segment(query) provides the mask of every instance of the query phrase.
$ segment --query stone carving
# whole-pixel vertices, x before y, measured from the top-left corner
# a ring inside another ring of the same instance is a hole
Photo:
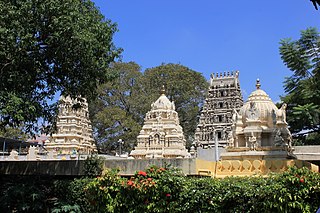
[[[228,140],[227,138],[228,144],[227,143],[228,147],[234,147],[234,140],[232,131],[230,131],[228,135]]]
[[[151,109],[146,115],[145,121],[141,131],[137,138],[137,145],[134,150],[131,151],[130,156],[138,159],[153,158],[185,158],[190,156],[185,147],[186,141],[184,137],[182,128],[179,124],[178,114],[175,110],[174,102],[171,102],[165,95],[163,90],[161,96],[151,105]],[[196,140],[200,140],[204,135],[202,134],[196,134]],[[198,131],[206,130],[203,128],[198,126]],[[154,116],[148,116],[150,115],[156,115]]]
[[[202,128],[197,128],[195,134],[199,140],[199,144],[201,144],[205,147],[215,147],[215,142],[212,136],[214,130],[216,131],[218,136],[218,143],[220,147],[226,146],[228,143],[228,134],[231,130],[233,111],[237,112],[243,104],[241,92],[239,85],[238,72],[228,72],[226,73],[221,73],[211,74],[210,83],[207,98],[205,99],[203,108],[200,114],[200,117],[198,127],[205,123],[208,128],[205,132]]]
[[[285,141],[283,137],[282,136],[281,130],[279,129],[277,129],[276,132],[274,139],[274,145],[277,146],[283,146],[285,145]]]
[[[256,138],[253,134],[252,132],[251,135],[248,140],[249,144],[250,151],[251,150],[256,150],[257,139]]]
[[[292,145],[292,136],[288,128],[284,127],[283,127],[275,130],[274,143],[275,147],[276,146],[284,147],[289,153],[291,153],[293,152]]]
[[[247,112],[247,119],[250,120],[258,120],[259,116],[259,111],[256,106],[255,103],[256,102],[250,102],[250,107],[248,111]]]
[[[45,145],[49,153],[52,150],[59,150],[60,154],[66,155],[70,155],[74,149],[82,154],[90,154],[96,152],[96,146],[92,134],[92,129],[90,119],[89,121],[88,105],[85,99],[81,101],[67,97],[61,96],[59,108],[60,108],[57,120],[57,131],[51,137],[49,141]],[[73,109],[74,104],[81,104],[81,108],[77,109]]]
[[[18,156],[19,158],[18,153],[16,150],[12,149],[9,156],[9,160],[18,160]]]
[[[37,158],[38,151],[36,146],[30,146],[28,151],[27,158],[29,160],[36,160]]]
[[[233,139],[234,147],[229,150],[233,152],[220,156],[224,159],[237,159],[246,154],[245,152],[249,150],[255,150],[255,152],[251,158],[254,156],[259,159],[267,157],[263,155],[270,154],[274,158],[295,158],[292,154],[292,144],[291,146],[292,137],[286,122],[286,113],[285,115],[286,103],[279,110],[266,93],[260,88],[261,86],[259,79],[256,85],[257,89],[250,94],[247,102],[241,108],[239,113],[233,113],[233,122],[232,126],[233,132]],[[276,114],[276,123],[274,118]]]
[[[287,124],[286,119],[286,112],[287,104],[285,103],[280,107],[282,108],[278,109],[276,114],[277,124],[282,124],[280,123]]]

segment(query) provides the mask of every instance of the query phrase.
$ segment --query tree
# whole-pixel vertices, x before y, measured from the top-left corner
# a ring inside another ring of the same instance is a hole
[[[0,137],[8,138],[12,139],[16,139],[20,140],[25,141],[31,137],[23,131],[23,127],[18,127],[14,128],[12,127],[8,127],[4,130],[0,130]]]
[[[167,97],[174,101],[185,135],[189,145],[192,141],[197,122],[197,116],[200,110],[199,109],[204,99],[205,90],[207,89],[207,83],[205,79],[201,74],[179,64],[163,64],[157,67],[146,69],[144,73],[140,72],[140,66],[133,62],[127,63],[115,63],[112,67],[113,72],[118,76],[111,81],[99,87],[99,97],[96,102],[90,104],[90,113],[97,142],[102,150],[108,151],[118,149],[119,144],[117,143],[120,138],[124,141],[124,149],[128,151],[132,149],[139,133],[142,127],[145,115],[151,108],[151,104],[156,101],[160,94],[160,89],[165,85]]]
[[[291,130],[296,138],[299,138],[301,143],[310,144],[314,143],[318,140],[319,144],[320,119],[319,115],[320,111],[320,35],[316,28],[308,28],[308,29],[301,31],[301,39],[294,41],[290,39],[285,39],[281,40],[280,53],[282,59],[286,66],[293,72],[292,76],[286,78],[284,85],[286,96],[282,97],[282,101],[288,103],[288,122]],[[306,136],[306,131],[310,137],[311,141]]]
[[[54,101],[56,93],[60,93],[74,97],[92,97],[98,84],[106,81],[110,76],[108,69],[109,63],[119,56],[121,49],[116,48],[112,41],[113,34],[117,31],[116,25],[109,20],[106,20],[91,0],[67,0],[63,1],[55,0],[42,1],[34,0],[27,1],[21,0],[2,0],[0,6],[0,127],[4,128],[9,125],[14,127],[24,124],[28,132],[38,131],[38,122],[49,124],[54,121],[57,105]]]
[[[318,10],[318,6],[320,6],[320,0],[310,0],[313,4],[316,10]]]
[[[117,76],[111,81],[99,86],[98,91],[98,97],[95,102],[92,102],[89,107],[91,119],[93,126],[95,138],[100,149],[100,152],[109,152],[116,149],[121,145],[117,143],[120,138],[124,141],[124,150],[128,150],[131,149],[135,142],[143,121],[143,116],[145,104],[144,97],[141,96],[141,82],[142,74],[140,71],[140,66],[133,62],[127,63],[114,63],[111,68],[113,73]]]

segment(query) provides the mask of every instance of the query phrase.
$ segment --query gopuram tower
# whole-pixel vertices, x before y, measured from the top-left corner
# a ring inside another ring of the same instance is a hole
[[[186,141],[183,134],[183,130],[179,123],[179,119],[178,114],[175,110],[174,102],[172,102],[166,97],[164,87],[161,92],[161,96],[153,103],[151,105],[151,109],[146,115],[142,129],[139,134],[137,138],[137,145],[134,150],[131,151],[130,156],[139,159],[162,158],[185,158],[191,156],[188,152],[185,147]]]
[[[211,148],[215,146],[215,137],[217,137],[219,147],[223,147],[227,145],[227,139],[228,135],[232,128],[232,116],[235,111],[239,111],[243,104],[243,100],[240,87],[239,78],[239,71],[234,72],[227,72],[221,73],[211,74],[210,83],[207,96],[204,103],[201,113],[199,122],[195,134],[195,140],[196,146],[200,146],[204,148]]]
[[[49,151],[54,150],[61,154],[72,154],[78,152],[81,154],[90,154],[97,151],[96,146],[93,139],[91,123],[89,119],[88,106],[86,100],[81,103],[76,100],[72,99],[68,96],[67,97],[61,96],[60,100],[59,111],[57,121],[57,131],[53,134],[48,142],[46,142],[46,149]],[[81,104],[81,108],[77,109],[73,108],[73,105],[78,103]]]

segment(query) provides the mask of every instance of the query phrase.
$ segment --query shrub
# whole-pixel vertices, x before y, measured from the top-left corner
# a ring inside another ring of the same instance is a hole
[[[230,177],[223,179],[201,178],[195,178],[185,177],[179,170],[168,168],[160,168],[153,166],[144,171],[139,171],[132,177],[128,179],[119,177],[116,170],[108,171],[100,177],[94,179],[87,187],[87,191],[91,201],[91,205],[95,206],[95,212],[260,212],[315,212],[320,204],[320,175],[305,168],[299,169],[292,167],[287,171],[280,174],[275,174],[268,177]]]
[[[103,165],[104,161],[102,157],[100,157],[97,155],[90,155],[84,162],[84,174],[87,176],[94,176],[101,175],[101,174],[103,170]]]

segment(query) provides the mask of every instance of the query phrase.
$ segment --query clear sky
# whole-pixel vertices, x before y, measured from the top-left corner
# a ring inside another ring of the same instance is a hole
[[[284,95],[283,85],[284,77],[291,75],[291,71],[287,69],[281,60],[279,53],[279,40],[290,37],[296,40],[300,37],[300,31],[310,27],[317,27],[320,31],[320,11],[316,11],[309,0],[271,0],[267,1],[251,0],[232,0],[226,1],[206,0],[93,0],[107,18],[118,24],[119,31],[114,38],[115,45],[124,49],[122,56],[124,62],[134,61],[144,69],[154,67],[164,63],[179,63],[203,74],[208,80],[211,73],[240,70],[240,82],[245,100],[254,89],[256,79],[260,78],[262,89],[266,91],[273,101],[278,101],[280,95]]]

